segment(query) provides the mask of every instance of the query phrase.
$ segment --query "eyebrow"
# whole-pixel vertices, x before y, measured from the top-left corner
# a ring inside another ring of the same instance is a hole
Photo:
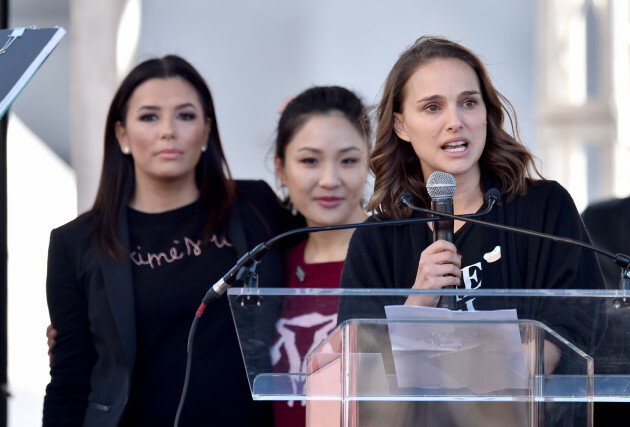
[[[138,111],[147,110],[155,111],[156,110],[160,110],[161,108],[162,107],[151,105],[144,105],[140,107],[139,106]],[[176,106],[175,109],[176,110],[187,108],[192,108],[196,110],[195,104],[191,103],[185,103]]]
[[[441,95],[432,95],[418,100],[415,102],[417,103],[425,102],[432,101],[445,98]],[[459,97],[465,96],[480,95],[482,94],[478,91],[474,90],[470,90],[468,91],[464,91],[459,94]]]
[[[322,150],[316,148],[310,147],[306,146],[308,147],[303,147],[297,150],[297,152],[308,151],[316,153],[322,153]],[[359,147],[355,146],[350,146],[339,151],[340,153],[344,153],[352,151],[361,151]]]

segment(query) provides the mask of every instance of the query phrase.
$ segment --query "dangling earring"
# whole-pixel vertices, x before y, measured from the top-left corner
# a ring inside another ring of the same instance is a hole
[[[202,145],[201,147],[201,151],[202,153],[206,152],[207,148],[205,145]]]
[[[279,200],[284,204],[288,204],[289,198],[289,194],[287,186],[281,185],[276,192],[276,195]]]
[[[288,189],[285,185],[281,185],[276,193],[278,199],[284,207],[290,211],[293,216],[296,216],[298,213],[297,209],[290,199],[290,195]]]

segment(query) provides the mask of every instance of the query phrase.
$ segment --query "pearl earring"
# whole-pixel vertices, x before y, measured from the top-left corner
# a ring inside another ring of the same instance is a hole
[[[123,149],[124,154],[129,154],[130,152],[130,148],[127,146],[126,145]]]
[[[204,145],[201,146],[201,150],[202,154],[204,152],[206,152],[207,147]]]

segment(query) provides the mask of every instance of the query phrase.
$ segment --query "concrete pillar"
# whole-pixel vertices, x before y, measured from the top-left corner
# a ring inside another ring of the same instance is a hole
[[[614,180],[614,157],[616,142],[617,122],[610,81],[612,76],[611,32],[615,31],[610,21],[608,0],[538,0],[537,38],[537,58],[538,94],[537,98],[539,155],[543,161],[543,173],[546,178],[555,179],[567,188],[575,200],[578,209],[582,210],[588,203],[613,196]]]
[[[108,107],[118,83],[116,69],[116,36],[124,0],[70,0],[70,8],[71,76],[71,164],[76,173],[77,183],[77,201],[79,213],[86,211],[92,206],[97,189],[102,162],[104,128]]]

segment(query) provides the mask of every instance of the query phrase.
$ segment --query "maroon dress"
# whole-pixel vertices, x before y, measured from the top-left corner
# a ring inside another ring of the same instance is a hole
[[[275,323],[276,333],[271,353],[272,362],[275,372],[303,372],[304,357],[312,350],[336,327],[337,321],[338,298],[329,297],[319,300],[317,307],[307,308],[299,302],[306,301],[301,298],[287,300],[283,308],[281,318]],[[304,255],[307,239],[285,253],[285,276],[288,288],[338,288],[344,261],[308,264],[304,260]],[[299,427],[305,425],[305,401],[274,401],[274,407],[275,427]],[[296,383],[291,385],[297,390],[305,385]]]

